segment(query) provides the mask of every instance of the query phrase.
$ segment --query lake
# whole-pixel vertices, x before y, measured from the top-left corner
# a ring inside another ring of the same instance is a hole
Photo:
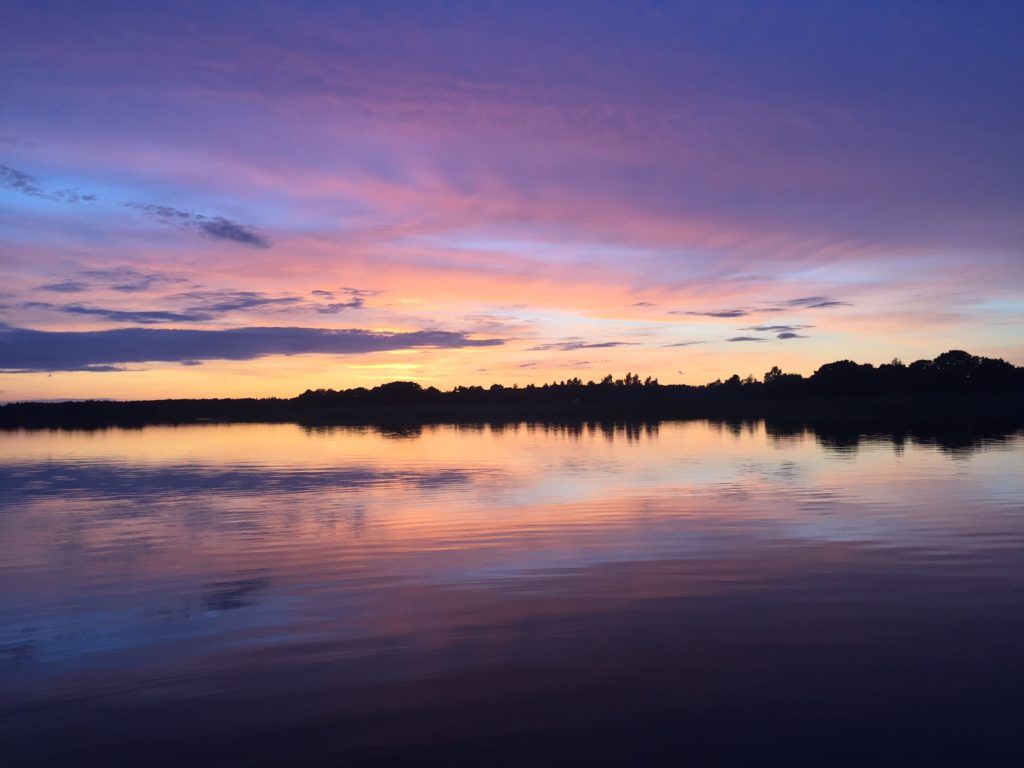
[[[582,764],[805,765],[1012,765],[1024,758],[1024,435],[1018,432],[969,439],[878,434],[839,438],[809,429],[771,430],[764,422],[687,421],[638,424],[431,426],[402,430],[255,425],[214,425],[86,432],[0,432],[0,737],[5,765],[423,765]]]

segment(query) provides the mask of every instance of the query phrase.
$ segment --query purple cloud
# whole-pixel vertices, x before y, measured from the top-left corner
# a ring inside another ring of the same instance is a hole
[[[249,360],[270,355],[324,354],[333,355],[349,355],[401,349],[488,347],[503,344],[503,339],[471,339],[465,333],[442,331],[421,331],[388,333],[357,329],[336,330],[298,327],[253,327],[217,330],[123,328],[112,330],[59,332],[0,326],[0,371],[49,371],[108,370],[99,366],[149,362],[175,362],[189,364],[204,360]]]

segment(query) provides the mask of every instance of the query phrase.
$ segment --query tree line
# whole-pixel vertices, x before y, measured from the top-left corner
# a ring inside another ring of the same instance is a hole
[[[458,386],[446,391],[409,381],[395,381],[372,388],[328,389],[308,390],[294,399],[299,405],[315,406],[404,405],[434,403],[448,403],[605,402],[654,402],[662,400],[687,399],[803,398],[814,397],[901,395],[969,395],[1024,393],[1024,367],[1015,366],[1004,360],[973,355],[954,349],[931,360],[918,360],[908,365],[897,359],[878,366],[842,360],[821,365],[809,378],[797,373],[786,373],[776,365],[759,379],[751,375],[741,378],[738,374],[700,386],[682,385],[662,385],[653,377],[643,378],[631,372],[618,379],[609,374],[599,380],[584,381],[577,377],[539,385]]]

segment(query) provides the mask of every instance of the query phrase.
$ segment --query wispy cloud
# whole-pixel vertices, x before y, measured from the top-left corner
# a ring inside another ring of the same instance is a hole
[[[187,283],[185,279],[154,272],[143,272],[131,268],[99,269],[81,270],[74,273],[73,277],[40,285],[37,290],[59,293],[79,293],[95,290],[111,290],[123,293],[142,293],[164,285]]]
[[[696,311],[674,310],[670,311],[669,314],[676,315],[683,315],[718,318],[736,318],[743,317],[758,310],[752,309],[745,309],[735,308],[733,309],[727,309],[707,311]]]
[[[822,309],[851,306],[849,302],[842,301],[824,296],[807,296],[779,302],[773,302],[756,305],[715,310],[672,310],[668,314],[693,316],[726,319],[731,319],[766,313],[775,313],[799,309]]]
[[[811,296],[793,299],[785,302],[785,306],[790,307],[799,307],[811,309],[834,308],[832,307],[850,306],[849,302],[842,301],[823,296]]]
[[[760,337],[745,335],[728,338],[727,342],[760,342],[771,341],[771,339],[764,337]],[[807,336],[791,331],[784,331],[779,333],[774,338],[778,340],[787,340],[808,338]]]
[[[294,307],[303,303],[303,298],[296,296],[270,296],[261,292],[233,290],[195,290],[173,295],[167,298],[172,301],[183,301],[189,304],[190,311],[220,315],[232,312],[266,308]]]
[[[140,210],[156,219],[182,230],[192,231],[206,237],[236,242],[245,245],[260,248],[270,248],[271,240],[250,227],[220,216],[208,216],[163,205],[128,203],[128,207]]]
[[[77,280],[67,280],[63,281],[39,285],[38,290],[61,293],[75,293],[87,291],[90,287],[87,283]]]
[[[607,348],[636,345],[638,342],[611,341],[599,342],[573,341],[566,341],[564,342],[558,342],[542,344],[529,348],[529,351],[547,351],[551,350],[570,351],[584,349]]]
[[[749,331],[782,333],[793,332],[814,327],[813,325],[803,324],[795,324],[793,325],[758,325],[741,328],[739,330],[749,330]]]
[[[143,325],[173,323],[178,322],[192,323],[197,322],[207,322],[216,318],[213,314],[199,312],[178,312],[162,310],[121,310],[89,306],[80,304],[56,305],[43,302],[29,302],[22,306],[26,308],[36,308],[49,309],[71,315],[94,317],[113,322],[139,324]]]
[[[120,268],[118,269],[97,269],[83,270],[77,273],[78,277],[89,281],[93,286],[105,288],[123,293],[139,293],[149,291],[161,286],[190,282],[182,278],[151,271],[143,272],[130,268]]]
[[[29,196],[53,201],[69,203],[90,202],[96,200],[96,194],[82,194],[76,189],[46,189],[36,177],[28,173],[0,164],[0,187],[8,188]]]
[[[320,314],[338,314],[344,311],[360,309],[364,306],[364,297],[375,292],[351,288],[334,291],[311,291],[312,300],[304,295],[272,295],[261,292],[228,289],[214,290],[197,288],[192,290],[150,298],[163,306],[140,308],[99,306],[81,301],[65,304],[42,301],[23,302],[19,308],[29,310],[44,310],[72,315],[91,317],[111,322],[147,325],[173,323],[206,323],[232,314],[252,312],[306,312]],[[185,282],[157,274],[94,270],[79,273],[85,280],[71,280],[39,286],[39,290],[60,293],[78,293],[100,289],[131,293],[142,292],[160,283]],[[323,296],[335,299],[348,297],[343,301],[322,301]]]

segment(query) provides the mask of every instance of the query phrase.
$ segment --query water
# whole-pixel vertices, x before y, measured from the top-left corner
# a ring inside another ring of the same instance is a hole
[[[439,426],[399,433],[373,429],[306,429],[293,425],[246,425],[0,434],[0,735],[5,765],[615,764],[788,765],[1020,764],[1024,683],[1024,436],[1014,433],[966,442],[881,437],[838,441],[804,430],[777,435],[760,423],[675,422],[627,427]]]

